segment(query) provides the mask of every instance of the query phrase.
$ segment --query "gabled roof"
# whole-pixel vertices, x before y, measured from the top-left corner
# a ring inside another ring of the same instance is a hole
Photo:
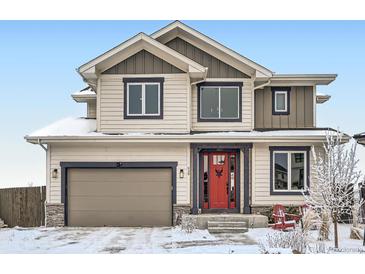
[[[97,74],[102,72],[132,55],[144,49],[170,63],[185,72],[188,72],[193,78],[204,78],[207,72],[207,69],[194,61],[186,57],[161,43],[153,39],[144,33],[139,33],[133,37],[86,63],[79,67],[78,71],[85,80],[94,80],[97,78]]]
[[[176,21],[150,35],[152,38],[157,40],[164,44],[169,41],[177,37],[181,37],[188,42],[196,45],[199,44],[199,47],[203,49],[212,55],[249,75],[255,73],[255,76],[260,77],[271,77],[274,73],[268,69],[245,57],[214,40],[192,28],[186,25],[179,21]]]

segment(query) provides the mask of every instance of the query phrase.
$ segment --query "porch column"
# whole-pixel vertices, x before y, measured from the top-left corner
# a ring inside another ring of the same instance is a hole
[[[198,214],[199,211],[198,206],[197,196],[198,194],[198,181],[197,176],[198,172],[197,171],[198,167],[197,162],[198,164],[198,153],[199,151],[197,146],[192,144],[193,152],[193,201],[192,214]]]
[[[243,213],[245,214],[249,214],[251,213],[250,202],[250,151],[252,148],[252,144],[245,144],[243,148],[244,158],[244,179],[243,183],[244,193],[244,197],[243,201],[244,201],[243,209]]]

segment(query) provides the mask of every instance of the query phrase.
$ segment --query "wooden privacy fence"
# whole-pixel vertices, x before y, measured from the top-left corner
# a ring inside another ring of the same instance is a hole
[[[18,226],[25,227],[33,227],[40,226],[44,225],[45,221],[45,210],[44,208],[46,196],[46,189],[45,185],[40,187],[30,187],[12,188],[0,189],[0,218],[10,227]]]

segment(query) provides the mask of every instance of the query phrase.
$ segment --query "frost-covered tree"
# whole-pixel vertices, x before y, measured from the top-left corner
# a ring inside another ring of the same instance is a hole
[[[326,141],[323,145],[323,151],[312,150],[314,160],[312,164],[314,180],[316,182],[307,189],[307,193],[303,192],[306,203],[319,213],[328,213],[334,225],[334,238],[335,248],[338,248],[338,223],[343,215],[350,215],[354,204],[354,186],[358,184],[361,176],[361,172],[357,170],[358,161],[356,157],[356,143],[351,145],[347,148],[343,141],[343,135],[339,131],[335,132],[328,132],[326,136]],[[362,203],[364,201],[356,201]]]

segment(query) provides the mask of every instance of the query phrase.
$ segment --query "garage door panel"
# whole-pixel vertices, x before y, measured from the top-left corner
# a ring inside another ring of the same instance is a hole
[[[91,182],[93,181],[86,182],[72,181],[74,185],[69,187],[69,191],[73,196],[80,195],[92,195],[96,193],[103,196],[106,195],[115,195],[115,193],[126,193],[132,195],[140,194],[141,195],[157,195],[162,193],[160,192],[166,192],[166,190],[169,186],[166,185],[171,183],[162,184],[158,181],[148,180],[144,182],[132,182],[134,181],[122,182],[124,181],[109,183],[111,182]]]
[[[137,195],[134,197],[125,197],[121,200],[120,197],[109,197],[106,199],[103,197],[75,197],[69,205],[72,210],[114,210],[118,209],[123,210],[150,210],[151,208],[154,210],[165,210],[171,206],[170,202],[171,200],[169,196],[142,197]]]
[[[78,226],[77,224],[83,224],[81,226],[88,226],[92,227],[99,226],[124,226],[128,227],[139,226],[152,226],[167,226],[165,225],[171,222],[170,211],[153,212],[149,211],[142,212],[124,211],[96,211],[72,211],[69,218],[69,223],[76,225],[73,226]]]
[[[68,170],[68,224],[72,226],[167,226],[171,225],[172,207],[172,195],[171,188],[172,173],[171,168],[122,168],[118,169],[96,168],[91,169],[89,168],[73,168]]]

